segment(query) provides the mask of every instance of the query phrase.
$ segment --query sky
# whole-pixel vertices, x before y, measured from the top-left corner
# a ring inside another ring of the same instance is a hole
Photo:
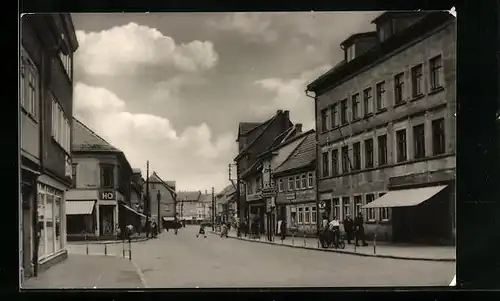
[[[140,168],[144,178],[146,173],[146,160],[150,161],[150,173],[156,171],[163,180],[176,181],[177,190],[210,190],[214,186],[217,193],[229,184],[228,166],[237,154],[237,134],[239,121],[263,122],[273,116],[277,110],[289,110],[292,123],[302,123],[304,131],[314,128],[314,101],[305,96],[306,85],[344,58],[339,44],[353,33],[375,30],[371,21],[381,12],[280,12],[276,13],[220,13],[72,14],[79,44],[74,63],[74,116],[84,123],[114,146],[122,150],[133,168]]]

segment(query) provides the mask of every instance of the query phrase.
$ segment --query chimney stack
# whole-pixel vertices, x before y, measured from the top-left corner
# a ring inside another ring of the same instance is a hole
[[[286,119],[289,119],[289,110],[285,110],[283,113]]]
[[[277,110],[276,115],[278,115],[284,112],[282,111],[284,110]]]
[[[205,195],[209,194],[208,193],[206,189],[205,191]]]
[[[298,133],[302,133],[302,125],[301,123],[297,123],[298,124],[295,124],[297,134]]]

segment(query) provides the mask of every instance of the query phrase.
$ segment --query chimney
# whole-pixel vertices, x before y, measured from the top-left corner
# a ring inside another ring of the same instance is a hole
[[[276,115],[281,115],[279,114],[283,113],[283,110],[277,110]]]
[[[289,110],[285,110],[283,113],[286,119],[289,119]]]
[[[298,133],[302,133],[302,125],[301,123],[297,123],[298,124],[295,124],[297,134]]]
[[[205,195],[209,194],[208,193],[208,192],[209,191],[205,190]]]

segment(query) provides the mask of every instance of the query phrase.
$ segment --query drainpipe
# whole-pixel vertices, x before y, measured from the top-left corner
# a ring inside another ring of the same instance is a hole
[[[319,134],[317,128],[318,130],[318,118],[316,117],[318,108],[317,99],[316,95],[312,96],[308,94],[309,90],[305,90],[305,95],[310,98],[314,99],[315,115],[315,141],[316,139],[315,148],[316,153],[315,174],[315,185],[316,199],[315,197],[316,205],[316,237],[319,238],[320,220],[319,195],[319,170],[318,166],[319,160],[316,158],[318,158],[319,150]]]

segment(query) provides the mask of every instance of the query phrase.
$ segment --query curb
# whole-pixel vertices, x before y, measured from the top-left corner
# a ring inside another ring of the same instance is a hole
[[[69,243],[67,244],[74,245],[84,245],[88,244],[90,245],[95,244],[93,245],[104,244],[120,244],[124,242],[121,240],[114,240],[112,241],[86,241],[88,242],[82,241],[75,241],[75,243]],[[153,238],[141,238],[139,239],[135,239],[131,240],[131,243],[143,242],[149,240]],[[126,243],[128,243],[128,240],[125,240]]]
[[[343,254],[356,256],[371,257],[391,259],[406,260],[428,261],[439,262],[456,262],[456,259],[448,258],[430,258],[414,257],[410,257],[390,255],[369,254],[363,253],[356,253],[354,252],[335,249],[326,249],[318,248],[303,246],[294,246],[286,244],[282,244],[265,241],[244,239],[242,238],[232,236],[228,236],[228,238],[236,239],[238,240],[252,242],[284,247],[305,249],[317,251],[338,253]],[[213,234],[220,235],[220,234],[213,231],[208,231]]]

